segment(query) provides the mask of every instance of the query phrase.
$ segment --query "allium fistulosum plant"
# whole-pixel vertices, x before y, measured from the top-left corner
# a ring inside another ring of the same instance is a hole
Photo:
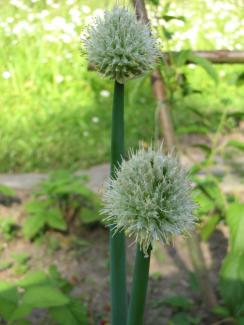
[[[186,172],[181,166],[176,158],[172,155],[163,155],[161,149],[155,150],[149,148],[148,150],[140,149],[136,154],[131,153],[128,161],[123,160],[115,172],[115,177],[110,179],[106,186],[103,198],[104,208],[102,212],[107,216],[105,220],[113,229],[117,233],[124,231],[126,235],[133,238],[137,244],[137,250],[133,281],[132,291],[128,315],[127,325],[139,325],[143,324],[143,317],[147,286],[151,250],[157,240],[165,244],[170,244],[175,236],[181,234],[188,234],[194,227],[196,220],[193,212],[196,206],[191,196],[191,186]]]
[[[111,179],[115,180],[117,171],[124,155],[124,85],[126,81],[136,78],[144,74],[153,68],[158,56],[158,51],[155,39],[151,36],[149,28],[142,23],[137,21],[135,13],[124,7],[115,6],[111,11],[105,11],[103,18],[97,16],[93,24],[87,28],[84,45],[88,60],[102,76],[114,80],[114,91],[112,121],[111,156]],[[112,325],[125,325],[127,320],[126,268],[125,247],[125,240],[123,230],[115,233],[113,225],[111,225],[110,232],[110,258],[111,280],[112,316]]]

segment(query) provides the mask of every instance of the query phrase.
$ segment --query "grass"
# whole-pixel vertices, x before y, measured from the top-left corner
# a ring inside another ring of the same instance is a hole
[[[0,103],[0,172],[47,170],[61,168],[81,168],[107,161],[109,157],[110,132],[113,82],[101,79],[96,73],[88,71],[85,58],[81,57],[79,35],[81,30],[90,19],[87,10],[99,7],[103,8],[108,4],[95,1],[89,2],[89,8],[80,0],[58,2],[39,0],[34,2],[25,0],[17,2],[5,2],[2,6],[0,16],[0,45],[2,49],[0,57],[0,86],[1,90]],[[220,78],[219,85],[215,85],[201,68],[183,68],[192,87],[201,90],[202,94],[192,94],[183,98],[178,89],[174,95],[173,112],[176,129],[196,123],[193,116],[188,109],[191,105],[204,113],[226,109],[243,111],[243,86],[237,87],[235,83],[241,71],[241,66],[222,66],[217,68]],[[137,146],[138,141],[150,142],[154,135],[154,116],[155,104],[152,93],[149,78],[145,77],[128,83],[126,95],[126,109],[125,113],[127,138],[126,147]],[[194,20],[203,19],[210,9],[205,7],[200,18],[197,3],[204,2],[195,0],[191,10],[190,23],[182,27],[174,25],[174,21],[166,28],[183,33],[168,41],[168,47],[173,49],[182,44],[182,48],[192,46],[183,36],[194,24]],[[212,17],[215,27],[224,30],[225,22],[231,18],[235,19],[235,10],[229,10],[229,14],[222,20],[218,17]],[[206,41],[205,36],[200,33],[196,45],[206,49],[215,45]],[[238,45],[241,41],[229,35],[230,46]],[[179,6],[176,11],[182,10],[182,14],[186,14],[186,8]],[[185,120],[186,110],[189,116]]]

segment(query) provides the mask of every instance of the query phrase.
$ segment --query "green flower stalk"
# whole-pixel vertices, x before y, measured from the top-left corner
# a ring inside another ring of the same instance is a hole
[[[160,149],[156,150],[150,148],[147,150],[141,149],[135,153],[130,153],[129,161],[123,160],[120,167],[116,169],[116,177],[110,179],[106,186],[103,198],[104,207],[102,213],[106,215],[105,221],[114,229],[115,233],[125,232],[129,237],[133,237],[138,245],[134,274],[132,292],[129,310],[127,325],[141,325],[143,321],[143,316],[149,267],[151,249],[157,241],[167,244],[171,243],[175,236],[181,234],[188,234],[194,227],[196,220],[194,213],[196,206],[191,196],[191,186],[186,172],[173,155],[164,155]]]
[[[144,74],[153,68],[159,54],[155,40],[151,37],[149,27],[137,21],[135,13],[123,7],[114,7],[110,12],[106,11],[103,18],[98,17],[94,20],[94,24],[87,28],[84,43],[85,50],[90,64],[94,65],[96,70],[103,76],[115,80],[113,105],[112,128],[111,155],[111,179],[116,180],[116,172],[120,165],[124,151],[124,83],[128,80],[136,78]],[[125,243],[125,239],[123,231],[114,233],[112,225],[110,233],[110,258],[111,280],[112,314],[112,325],[126,325],[127,313],[126,272]]]

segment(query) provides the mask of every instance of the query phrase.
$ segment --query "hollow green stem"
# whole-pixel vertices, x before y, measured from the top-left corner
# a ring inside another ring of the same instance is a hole
[[[114,235],[111,227],[110,234],[110,263],[111,289],[112,311],[112,325],[126,325],[127,311],[127,303],[126,280],[126,268],[125,245],[125,237],[123,232]],[[118,167],[122,159],[124,152],[124,85],[120,84],[115,81],[114,90],[112,124],[111,153],[111,177],[115,177],[115,168]]]
[[[130,302],[129,307],[127,325],[142,325],[143,323],[144,310],[146,298],[148,278],[149,272],[150,261],[151,247],[149,248],[147,257],[145,257],[143,251],[141,251],[139,245],[137,247],[136,258],[133,277],[132,289]]]

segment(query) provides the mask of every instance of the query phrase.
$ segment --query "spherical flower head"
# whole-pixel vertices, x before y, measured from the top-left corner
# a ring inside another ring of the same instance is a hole
[[[176,158],[172,155],[163,155],[161,149],[155,150],[151,148],[147,150],[141,149],[135,154],[131,153],[128,161],[123,160],[120,167],[116,172],[116,178],[110,179],[106,186],[103,197],[104,206],[102,213],[107,215],[105,221],[113,228],[115,232],[125,230],[126,235],[134,237],[136,242],[140,244],[141,248],[146,255],[151,244],[153,246],[156,241],[160,241],[165,244],[169,244],[175,235],[189,233],[194,227],[196,220],[194,213],[196,207],[191,195],[191,187],[187,173],[181,166]]]
[[[153,68],[159,55],[155,39],[151,36],[149,27],[141,22],[137,21],[136,14],[123,7],[114,7],[111,12],[107,11],[104,13],[104,17],[97,17],[93,25],[87,28],[84,44],[85,51],[87,55],[89,63],[95,66],[96,70],[100,72],[104,76],[123,84],[128,80],[135,78],[144,74]]]

